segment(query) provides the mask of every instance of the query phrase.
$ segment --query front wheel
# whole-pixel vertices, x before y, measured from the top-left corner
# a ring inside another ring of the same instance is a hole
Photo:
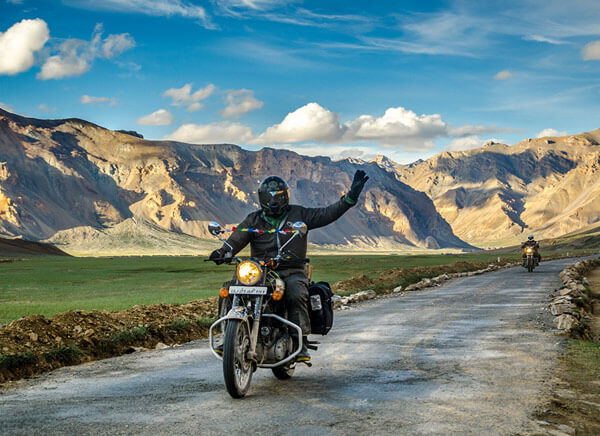
[[[223,352],[223,369],[225,384],[230,395],[234,398],[241,398],[245,396],[250,386],[253,370],[253,362],[247,358],[250,347],[250,337],[247,323],[240,320],[228,320],[225,334]]]
[[[534,268],[534,263],[533,258],[529,257],[528,260],[528,272],[533,272]]]
[[[281,380],[285,380],[289,379],[293,376],[295,369],[295,363],[290,363],[292,364],[289,364],[273,368],[272,367],[272,371],[275,376],[276,377]]]

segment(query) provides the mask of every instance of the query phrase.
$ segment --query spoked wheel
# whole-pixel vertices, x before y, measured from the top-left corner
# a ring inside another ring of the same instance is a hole
[[[223,351],[223,370],[226,388],[231,396],[235,398],[241,398],[245,396],[250,386],[253,370],[253,362],[247,358],[247,354],[250,348],[250,337],[247,323],[237,320],[229,320],[226,327]]]
[[[529,258],[528,261],[528,272],[533,272],[534,268],[534,262],[532,258]]]
[[[281,380],[285,380],[289,379],[293,376],[295,369],[296,365],[295,362],[293,362],[285,365],[273,368],[272,369],[273,374],[279,379]]]

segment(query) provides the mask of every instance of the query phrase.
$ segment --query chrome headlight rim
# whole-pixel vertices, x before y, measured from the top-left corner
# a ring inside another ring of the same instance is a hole
[[[258,284],[262,277],[262,269],[258,263],[252,260],[244,260],[238,264],[236,271],[236,276],[238,281],[242,284],[248,286],[252,286]]]

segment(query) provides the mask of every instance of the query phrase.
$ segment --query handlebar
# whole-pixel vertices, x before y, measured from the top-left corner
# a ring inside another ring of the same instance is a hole
[[[275,259],[270,259],[281,263],[308,263],[310,262],[310,258],[287,258],[277,259],[273,258]],[[205,259],[202,260],[205,262],[215,261],[220,261],[223,263],[230,263],[237,258],[229,256],[231,257],[225,257],[210,259],[211,258]]]
[[[283,258],[278,260],[281,262],[298,263],[308,263],[310,262],[310,258]]]

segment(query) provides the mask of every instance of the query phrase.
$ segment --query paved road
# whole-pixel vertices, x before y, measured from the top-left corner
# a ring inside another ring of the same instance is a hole
[[[209,352],[206,341],[199,341],[170,349],[134,354],[59,370],[22,382],[0,393],[0,434],[80,434],[103,435],[128,434],[269,434],[278,435],[413,434],[513,434],[531,429],[531,415],[544,393],[558,354],[564,345],[551,328],[547,307],[549,291],[559,285],[558,273],[573,260],[545,262],[533,274],[516,268],[446,282],[443,286],[398,297],[371,300],[349,310],[338,312],[333,331],[324,338],[321,350],[313,354],[313,368],[300,367],[290,381],[279,381],[267,370],[259,370],[254,376],[249,396],[242,400],[232,400],[224,389],[220,364]]]

